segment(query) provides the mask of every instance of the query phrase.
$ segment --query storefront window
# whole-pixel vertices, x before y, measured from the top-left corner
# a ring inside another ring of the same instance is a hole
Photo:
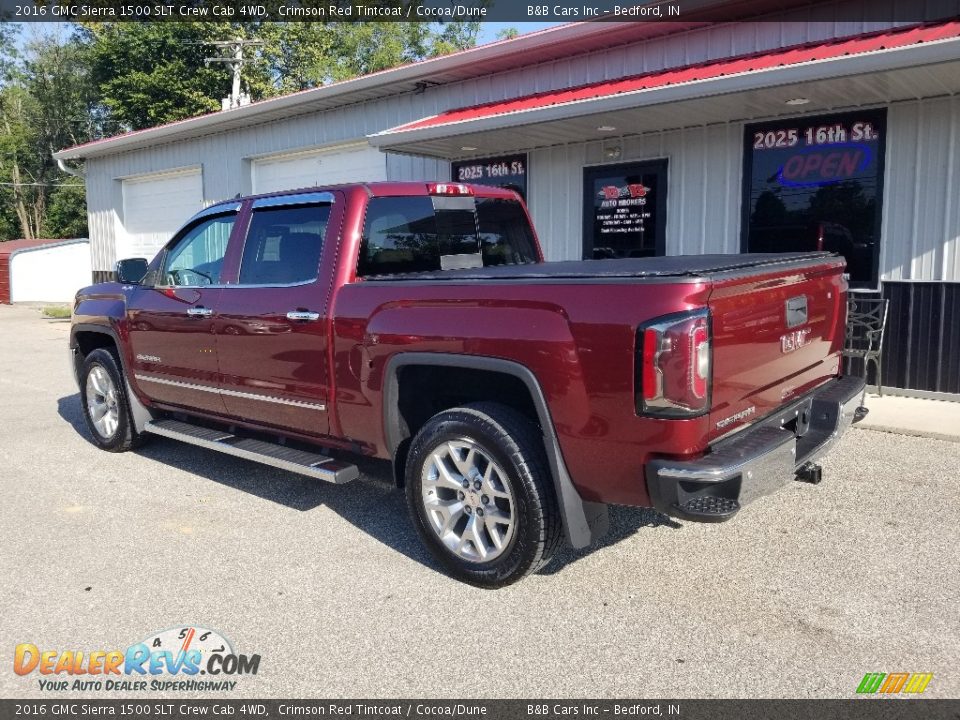
[[[834,251],[845,256],[852,283],[857,286],[875,286],[878,272],[886,110],[872,110],[750,125],[745,128],[745,249],[750,252]]]
[[[665,240],[667,160],[588,167],[584,169],[584,238],[583,259],[634,258],[665,254]]]

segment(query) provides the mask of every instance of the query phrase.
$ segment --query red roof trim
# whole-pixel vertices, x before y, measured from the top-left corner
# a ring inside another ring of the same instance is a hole
[[[7,257],[20,250],[37,248],[47,246],[55,246],[60,244],[77,242],[79,240],[73,239],[18,239],[14,240],[0,242],[0,257]]]
[[[637,75],[610,81],[604,81],[567,89],[552,91],[501,101],[451,110],[385,131],[390,134],[492,117],[645,90],[804,63],[909,46],[922,43],[960,37],[960,22],[952,21],[933,25],[912,26],[908,28],[861,35],[837,40],[799,45],[772,52],[754,54]]]

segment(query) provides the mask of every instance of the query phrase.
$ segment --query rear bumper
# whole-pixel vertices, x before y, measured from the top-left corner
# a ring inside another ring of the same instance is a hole
[[[822,386],[802,399],[782,408],[772,415],[712,447],[707,454],[696,460],[682,461],[659,458],[648,463],[646,470],[648,489],[655,508],[666,514],[686,520],[718,522],[730,519],[744,505],[789,483],[801,468],[826,453],[845,431],[867,413],[860,407],[864,389],[864,379],[859,377],[842,377]]]

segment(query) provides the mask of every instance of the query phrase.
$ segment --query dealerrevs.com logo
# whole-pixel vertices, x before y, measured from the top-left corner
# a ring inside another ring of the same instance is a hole
[[[236,676],[254,675],[259,671],[260,655],[237,654],[227,639],[215,631],[197,626],[182,626],[155,633],[123,650],[48,650],[31,643],[17,644],[14,655],[14,672],[21,676],[36,676],[41,691],[191,691],[233,691],[237,684]]]
[[[857,694],[871,694],[878,693],[888,695],[902,694],[909,695],[921,694],[925,691],[933,677],[933,673],[915,673],[899,672],[893,673],[871,672],[865,674],[856,690]]]

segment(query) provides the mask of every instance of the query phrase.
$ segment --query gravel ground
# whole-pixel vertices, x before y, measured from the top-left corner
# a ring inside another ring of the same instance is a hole
[[[824,462],[825,482],[817,487],[797,483],[744,509],[734,522],[717,525],[680,523],[648,510],[614,508],[610,537],[591,552],[566,552],[543,572],[501,592],[482,591],[453,581],[437,570],[408,525],[402,498],[382,472],[339,488],[160,438],[138,452],[118,456],[97,450],[89,441],[65,355],[69,323],[42,320],[34,307],[0,307],[0,478],[0,541],[4,582],[0,588],[0,646],[9,654],[19,642],[58,650],[124,648],[158,630],[191,623],[220,630],[240,652],[261,654],[260,672],[240,679],[233,695],[268,697],[851,697],[864,672],[934,672],[926,697],[960,696],[960,573],[956,572],[960,519],[957,484],[960,444],[855,429]],[[41,697],[36,676],[16,676],[9,656],[0,659],[0,697]]]

